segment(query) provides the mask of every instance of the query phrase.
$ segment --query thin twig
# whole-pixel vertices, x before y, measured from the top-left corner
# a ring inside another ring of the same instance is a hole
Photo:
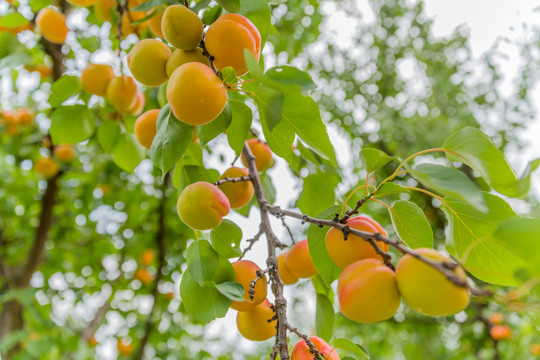
[[[303,339],[309,348],[310,352],[314,354],[314,359],[320,359],[325,360],[324,355],[320,353],[312,342],[307,335],[303,334],[296,328],[288,324],[288,330]]]
[[[250,286],[249,295],[250,300],[253,301],[254,299],[255,291],[255,287],[258,280],[262,279],[265,275],[267,273],[271,270],[270,269],[269,267],[268,269],[255,271],[257,272],[256,273],[257,277],[250,282]]]
[[[261,225],[259,228],[259,230],[256,235],[252,238],[247,240],[247,241],[249,244],[244,250],[242,254],[239,258],[239,260],[243,260],[242,259],[246,254],[249,250],[250,251],[254,244],[254,243],[258,241],[260,237],[264,234],[264,230]]]
[[[215,186],[217,186],[230,182],[234,183],[247,181],[251,181],[251,177],[248,175],[249,176],[244,176],[232,178],[226,177],[215,182],[214,183]]]

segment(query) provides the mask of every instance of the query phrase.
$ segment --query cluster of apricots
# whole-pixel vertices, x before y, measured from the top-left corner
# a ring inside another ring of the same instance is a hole
[[[0,111],[0,116],[1,122],[5,125],[6,129],[6,135],[12,136],[18,134],[21,127],[24,127],[32,125],[34,121],[34,117],[33,112],[25,108],[21,108],[15,111],[3,110]]]
[[[74,160],[76,154],[73,145],[69,144],[59,144],[54,147],[53,152],[54,157],[41,157],[36,160],[34,164],[34,168],[37,173],[44,177],[49,178],[54,176],[60,171],[60,167],[57,160],[65,164],[69,163]]]

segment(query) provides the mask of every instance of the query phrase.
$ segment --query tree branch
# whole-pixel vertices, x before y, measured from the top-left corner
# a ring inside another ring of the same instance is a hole
[[[248,175],[249,176],[244,176],[232,178],[226,177],[215,182],[214,183],[215,186],[218,186],[228,182],[233,182],[233,183],[245,181],[251,181],[251,177]]]

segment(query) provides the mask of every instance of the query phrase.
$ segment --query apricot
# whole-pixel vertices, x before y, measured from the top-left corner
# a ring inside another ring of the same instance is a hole
[[[338,281],[338,296],[341,312],[348,318],[354,321],[362,323],[373,323],[385,320],[391,318],[396,312],[399,307],[401,300],[401,296],[398,290],[395,274],[392,270],[385,266],[383,262],[377,259],[365,259],[356,262],[348,266],[342,273]]]
[[[150,86],[159,86],[166,82],[168,78],[166,71],[166,65],[168,60],[172,54],[168,46],[160,40],[152,39],[145,39],[138,41],[129,53],[126,60],[131,73],[136,80],[145,85]]]
[[[530,353],[534,356],[539,356],[540,354],[540,344],[533,344],[530,349]]]
[[[94,6],[94,11],[97,17],[103,21],[106,21],[111,22],[111,10],[114,4],[113,0],[98,0]]]
[[[249,181],[240,181],[235,183],[229,182],[222,184],[218,186],[225,194],[229,200],[231,208],[236,209],[241,207],[247,204],[252,198],[254,193],[254,189],[253,184]],[[231,167],[224,172],[219,179],[229,178],[233,178],[245,176],[249,176],[249,170],[236,167]]]
[[[147,249],[141,254],[140,259],[140,263],[145,266],[148,266],[152,264],[155,258],[155,252],[151,249]]]
[[[149,19],[147,21],[148,26],[153,33],[157,36],[161,38],[165,38],[164,37],[161,27],[161,24],[165,8],[161,8],[163,9],[159,10]],[[147,12],[147,15],[150,15],[154,10]]]
[[[36,25],[39,30],[44,38],[50,42],[58,44],[63,44],[68,33],[69,29],[66,24],[66,20],[64,14],[57,10],[51,7],[47,7],[40,10],[36,17]]]
[[[52,158],[46,157],[41,157],[35,162],[34,167],[36,172],[41,175],[48,178],[53,176],[57,174],[59,170],[59,166],[58,165]]]
[[[308,338],[313,344],[316,348],[326,360],[341,360],[335,349],[322,339],[318,337],[313,336]],[[314,354],[310,350],[305,340],[302,339],[297,342],[293,348],[291,355],[291,360],[314,360]]]
[[[110,82],[115,76],[114,72],[111,66],[102,64],[94,64],[90,63],[81,73],[81,83],[84,90],[90,94],[105,97],[107,93],[107,88]]]
[[[309,278],[314,276],[318,274],[318,271],[314,265],[313,261],[309,252],[308,241],[306,239],[296,243],[290,250],[289,250],[285,259],[285,263],[292,273],[295,276],[299,278]]]
[[[128,114],[135,115],[139,115],[144,110],[145,102],[145,96],[143,92],[141,91],[137,91],[137,94],[135,102],[131,108],[127,111]]]
[[[241,284],[244,288],[244,297],[245,301],[241,302],[236,301],[232,301],[231,308],[238,311],[249,311],[261,303],[266,299],[267,291],[267,281],[265,276],[262,277],[255,282],[254,291],[255,291],[253,300],[251,300],[249,295],[250,283],[257,278],[257,271],[261,270],[259,266],[253,262],[248,260],[240,260],[233,263],[232,264],[235,274],[235,281]]]
[[[135,122],[134,127],[134,133],[137,140],[141,145],[148,149],[150,149],[153,140],[156,134],[156,126],[157,118],[159,114],[160,109],[154,109],[146,112],[140,115]]]
[[[225,194],[217,187],[212,184],[200,181],[187,186],[182,192],[178,199],[177,206],[178,214],[184,223],[194,229],[201,230],[207,230],[212,229],[220,225],[223,217],[229,213],[230,207],[229,201]]]
[[[275,319],[270,322],[268,321],[273,318],[275,314],[269,301],[266,298],[264,301],[250,310],[245,312],[238,312],[236,321],[239,332],[246,339],[254,341],[264,341],[276,335],[276,321]]]
[[[122,113],[126,113],[135,106],[135,102],[137,101],[138,91],[136,83],[134,79],[128,76],[119,76],[110,80],[107,89],[106,95],[107,99],[116,110]]]
[[[21,108],[16,111],[15,115],[17,123],[23,125],[30,125],[32,124],[34,120],[34,115],[29,109]]]
[[[97,0],[68,0],[71,4],[80,6],[85,7],[91,6],[96,4],[99,1]]]
[[[223,83],[209,67],[201,63],[191,62],[182,65],[173,71],[166,88],[166,96],[172,111],[178,120],[191,125],[202,125],[213,121],[223,110],[227,101],[227,92]]]
[[[396,268],[396,277],[399,290],[405,302],[413,309],[423,314],[433,316],[451,315],[460,312],[468,305],[469,299],[469,292],[468,288],[462,287],[453,283],[443,274],[438,270],[411,255],[405,255],[400,260]],[[451,262],[448,258],[433,249],[425,248],[418,248],[413,251],[419,255],[438,263]],[[463,269],[458,266],[453,271],[454,275],[461,280],[466,281],[466,275]]]
[[[127,356],[131,355],[131,354],[133,351],[133,344],[131,343],[126,343],[122,340],[119,339],[117,343],[117,348],[120,355]]]
[[[16,114],[16,113],[13,112],[8,110],[3,110],[2,113],[2,122],[7,126],[14,126],[18,125],[18,118]]]
[[[75,152],[72,145],[68,144],[60,144],[54,147],[54,154],[56,158],[62,162],[67,163],[71,162],[75,157]]]
[[[246,141],[251,151],[255,158],[256,165],[257,171],[263,171],[271,167],[273,163],[272,153],[269,147],[258,139],[253,138]],[[247,167],[247,163],[245,158],[242,153],[242,160],[243,164]]]
[[[207,57],[203,55],[203,51],[201,48],[197,48],[193,50],[186,50],[176,49],[171,56],[167,62],[166,67],[166,74],[170,77],[174,70],[186,63],[193,62],[198,62],[210,67],[209,62]]]
[[[511,330],[509,326],[505,325],[496,325],[492,326],[489,332],[492,339],[498,341],[512,338],[513,335]]]
[[[294,284],[298,281],[298,277],[292,273],[292,272],[289,268],[286,263],[286,258],[288,254],[288,252],[287,252],[280,254],[278,257],[278,267],[279,275],[283,283],[283,284],[288,285]]]
[[[343,270],[349,265],[359,260],[370,258],[382,258],[376,252],[369,242],[358,236],[349,233],[346,241],[344,238],[343,232],[336,228],[331,228],[327,233],[325,238],[327,251],[330,257],[335,264]],[[348,220],[346,224],[351,228],[361,231],[373,233],[379,232],[376,227],[361,217],[356,217]],[[378,243],[382,250],[387,250],[387,246],[383,243],[379,241]]]
[[[122,38],[124,38],[131,34],[140,34],[147,26],[146,22],[142,22],[134,25],[133,26],[132,21],[142,20],[146,16],[146,12],[142,11],[130,11],[129,16],[126,11],[122,14],[122,23],[121,28],[122,34]],[[115,24],[112,28],[112,31],[115,35],[117,32],[117,27]]]
[[[176,48],[184,50],[194,50],[200,43],[203,36],[203,24],[200,18],[194,12],[182,5],[170,5],[165,10],[162,18],[161,27],[164,38],[172,45]]]
[[[142,284],[146,285],[151,283],[153,278],[147,270],[143,268],[140,268],[136,270],[134,274],[134,279],[139,280]]]
[[[489,322],[492,324],[497,325],[502,324],[504,320],[504,318],[502,314],[498,312],[494,312],[489,318]]]
[[[209,28],[206,34],[205,43],[209,53],[214,57],[214,64],[220,71],[227,67],[232,67],[238,76],[246,74],[248,70],[244,56],[244,49],[248,49],[258,62],[260,56],[261,38],[258,30],[248,18],[238,14],[224,14],[215,21]]]
[[[38,72],[43,80],[51,77],[52,73],[52,68],[48,66],[43,64],[40,64],[35,66],[31,66],[25,65],[24,67],[27,71],[32,72]]]

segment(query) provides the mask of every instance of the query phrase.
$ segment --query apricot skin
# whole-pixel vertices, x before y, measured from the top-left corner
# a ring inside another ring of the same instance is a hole
[[[53,176],[57,174],[59,170],[59,166],[58,165],[52,158],[46,157],[42,157],[37,160],[34,165],[35,171],[39,174],[47,178],[53,177]]]
[[[275,314],[271,307],[270,303],[266,298],[262,303],[256,306],[251,310],[246,312],[238,312],[236,321],[239,332],[246,339],[254,341],[264,341],[276,335],[276,320],[268,322]]]
[[[299,278],[309,278],[314,276],[318,274],[318,271],[314,265],[311,256],[309,252],[308,241],[305,239],[295,244],[288,252],[286,259],[286,265],[295,276]]]
[[[71,162],[75,157],[75,153],[72,145],[68,144],[61,144],[54,147],[54,154],[56,158],[62,162],[67,163]]]
[[[94,5],[99,1],[97,0],[67,0],[72,4],[84,7],[86,7]]]
[[[254,189],[253,184],[249,181],[240,181],[235,183],[229,182],[222,184],[218,186],[225,194],[228,198],[230,202],[231,208],[236,209],[241,207],[247,204],[252,198],[254,193]],[[249,170],[236,167],[232,167],[227,170],[221,175],[220,179],[223,179],[227,177],[232,178],[240,177],[249,175]]]
[[[213,121],[223,110],[227,101],[227,90],[222,82],[209,67],[201,63],[191,62],[183,65],[174,70],[169,80],[166,90],[166,96],[172,111],[178,120],[191,125],[202,125]]]
[[[193,50],[186,50],[176,49],[171,56],[167,62],[166,67],[166,73],[169,78],[175,69],[186,63],[193,62],[198,62],[203,64],[209,66],[208,58],[202,54],[203,52],[201,48],[197,48]]]
[[[145,103],[146,102],[144,93],[141,91],[137,91],[137,93],[136,98],[134,103],[130,109],[128,109],[127,113],[133,115],[140,115],[144,109]]]
[[[232,67],[238,76],[244,75],[248,71],[244,56],[244,49],[247,49],[255,58],[258,62],[260,54],[261,38],[256,27],[244,16],[237,14],[224,14],[213,23],[209,28],[206,34],[205,41],[206,47],[211,55],[214,56],[214,64],[220,71],[227,67]]]
[[[221,224],[223,216],[227,215],[230,209],[229,201],[224,193],[218,188],[212,184],[205,182],[196,182],[186,187],[182,192],[178,199],[177,206],[178,214],[184,223],[194,229],[199,230],[207,230],[215,228]]]
[[[120,76],[112,79],[107,87],[107,91],[106,95],[108,100],[113,106],[118,111],[122,113],[126,113],[135,106],[137,100],[138,92],[137,86],[133,78],[126,76]]]
[[[160,109],[154,109],[146,112],[139,116],[135,122],[134,127],[134,133],[137,140],[141,145],[150,150],[151,145],[156,134],[156,126],[157,118],[159,114]]]
[[[159,86],[166,82],[168,78],[166,71],[165,71],[167,62],[172,55],[171,51],[167,45],[161,41],[154,39],[143,39],[136,43],[127,56],[127,63],[134,78],[141,83],[148,86]]]
[[[63,44],[68,33],[69,29],[66,24],[66,20],[64,14],[51,7],[47,7],[40,10],[36,18],[36,25],[39,30],[44,38],[50,42],[58,44]]]
[[[247,142],[250,149],[252,153],[255,157],[256,167],[258,171],[263,171],[271,167],[273,163],[272,153],[269,147],[258,139],[249,139]],[[242,154],[242,160],[243,164],[247,167],[247,163],[245,158]]]
[[[161,27],[163,35],[168,42],[176,48],[184,50],[194,50],[200,43],[203,36],[203,24],[199,17],[192,11],[182,5],[171,5],[166,8],[162,18]]]
[[[338,295],[341,311],[346,317],[354,321],[362,323],[373,323],[385,320],[391,318],[396,312],[399,307],[401,300],[394,272],[383,264],[380,260],[374,259],[364,259],[349,265],[342,273],[339,279],[338,286]]]
[[[243,312],[252,310],[255,306],[260,304],[266,299],[267,291],[267,280],[264,276],[257,281],[254,288],[255,292],[253,302],[249,296],[250,284],[257,276],[256,272],[261,270],[258,265],[251,261],[247,260],[240,260],[233,263],[232,264],[235,274],[235,281],[241,284],[245,288],[244,296],[245,302],[232,301],[231,308],[235,310]]]
[[[446,276],[433,267],[417,259],[410,255],[405,255],[400,260],[396,268],[396,276],[398,287],[405,302],[413,309],[423,314],[431,316],[439,316],[456,314],[467,307],[469,300],[469,292],[467,288],[461,287],[450,282]],[[414,252],[431,260],[437,262],[442,262],[449,261],[449,259],[435,250],[426,248],[417,248]],[[462,268],[458,267],[454,270],[454,274],[461,280],[466,281],[466,275]]]
[[[93,95],[102,96],[102,97],[106,96],[107,91],[107,87],[110,82],[115,76],[113,69],[110,66],[101,64],[90,64],[82,71],[81,78],[81,83],[84,90]]]
[[[370,258],[375,258],[380,259],[380,255],[378,255],[370,243],[355,235],[349,234],[345,242],[343,232],[336,228],[331,228],[327,233],[325,238],[327,250],[330,257],[335,264],[343,270],[349,265],[359,260]],[[356,217],[348,220],[347,225],[354,229],[367,232],[374,233],[379,232],[375,226],[360,217]],[[381,242],[377,242],[383,251],[387,251],[387,246]]]
[[[491,327],[490,331],[490,335],[493,340],[498,341],[512,338],[513,335],[511,330],[509,326],[505,325],[496,325]]]
[[[17,124],[24,125],[30,125],[33,123],[34,119],[34,114],[29,109],[23,108],[21,108],[16,111],[15,116],[17,123]]]
[[[161,28],[161,24],[163,16],[165,9],[163,9],[158,11],[155,15],[150,18],[147,22],[150,29],[155,35],[161,38],[164,38],[163,33]],[[149,15],[152,11],[149,11],[148,14]]]
[[[323,356],[327,360],[341,360],[334,348],[327,343],[323,339],[314,336],[309,338],[315,347]],[[314,354],[310,352],[309,348],[305,341],[302,339],[297,342],[293,348],[291,355],[291,360],[314,360]]]
[[[286,258],[288,254],[288,252],[287,252],[280,254],[278,257],[278,267],[280,279],[282,280],[283,284],[288,285],[294,284],[298,281],[298,277],[294,275],[287,265],[286,262]]]

